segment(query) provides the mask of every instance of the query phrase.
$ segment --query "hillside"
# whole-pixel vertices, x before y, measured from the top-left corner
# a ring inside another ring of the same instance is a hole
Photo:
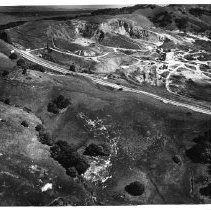
[[[210,186],[211,174],[210,170],[211,164],[211,71],[210,6],[202,5],[136,5],[131,7],[91,10],[84,14],[82,10],[76,10],[70,15],[68,9],[61,9],[41,7],[11,7],[0,8],[0,14],[3,18],[0,31],[0,177],[2,185],[0,195],[0,206],[99,206],[157,204],[211,204]]]

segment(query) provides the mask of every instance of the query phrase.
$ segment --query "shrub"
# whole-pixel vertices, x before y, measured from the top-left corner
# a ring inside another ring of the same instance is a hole
[[[13,53],[11,53],[9,57],[11,60],[17,59],[18,58],[17,54]]]
[[[172,160],[177,164],[181,164],[181,162],[182,162],[180,157],[177,155],[176,155],[172,157]]]
[[[21,67],[26,65],[24,60],[20,58],[17,62],[17,66],[20,66]]]
[[[63,97],[65,96],[59,95],[58,97],[53,100],[53,101],[48,104],[48,106],[47,110],[50,112],[55,113],[53,114],[57,114],[59,113],[59,109],[63,109],[67,107],[70,103],[71,102],[67,99]]]
[[[164,12],[162,12],[158,14],[154,17],[152,18],[152,22],[156,24],[158,24],[158,26],[163,27],[165,27],[171,24],[172,22],[172,18],[171,14],[166,11]]]
[[[43,66],[36,64],[31,64],[30,63],[29,68],[33,70],[37,70],[41,72],[45,72],[45,68]]]
[[[52,139],[48,133],[42,130],[39,132],[39,138],[41,143],[44,144],[49,145],[47,146],[52,146],[53,144],[53,143]]]
[[[27,71],[27,69],[25,67],[22,72],[23,75],[26,75]]]
[[[25,120],[21,122],[21,125],[25,127],[28,127],[29,125]]]
[[[86,173],[84,172],[88,169],[89,165],[85,159],[74,150],[72,146],[70,146],[67,142],[63,141],[57,141],[51,148],[51,153],[52,157],[60,163],[66,170],[72,167],[75,167],[78,173],[81,174]]]
[[[211,163],[211,130],[208,130],[208,131],[204,133],[204,135],[198,137],[193,140],[193,141],[197,143],[191,148],[187,150],[186,149],[186,153],[187,157],[191,159],[193,161],[191,162],[205,164]]]
[[[4,103],[8,105],[10,105],[10,99],[8,98],[4,100]]]
[[[51,112],[55,114],[58,114],[59,112],[58,108],[57,108],[56,104],[55,104],[51,102],[50,102],[47,107],[48,112]]]
[[[42,124],[38,124],[35,128],[35,130],[39,132],[40,131],[44,131],[44,128]]]
[[[206,187],[202,188],[200,188],[200,194],[204,195],[205,196],[209,196],[207,197],[211,198],[211,184],[208,184]]]
[[[75,66],[74,64],[71,64],[69,70],[75,72],[76,71]]]
[[[54,98],[53,103],[56,104],[57,108],[61,109],[65,108],[70,104],[69,100],[64,98],[64,96],[60,95],[55,99]]]
[[[188,22],[187,18],[182,18],[178,19],[175,19],[175,23],[179,30],[186,30],[186,29]]]
[[[75,177],[77,176],[77,171],[75,167],[71,167],[67,169],[66,172],[68,176]]]
[[[195,145],[191,148],[187,150],[186,151],[186,155],[195,163],[199,163],[204,164],[211,163],[211,144],[207,142],[205,142],[203,143],[197,144]]]
[[[107,145],[103,144],[105,145],[101,145],[91,144],[87,147],[86,148],[83,154],[85,155],[94,156],[109,156],[110,152],[110,151]]]
[[[51,137],[45,130],[42,124],[38,124],[35,128],[36,131],[39,132],[38,138],[39,136],[39,141],[43,144],[45,144],[49,146],[52,146],[53,145],[53,141]]]
[[[2,72],[2,76],[5,77],[9,75],[9,71],[5,70]]]

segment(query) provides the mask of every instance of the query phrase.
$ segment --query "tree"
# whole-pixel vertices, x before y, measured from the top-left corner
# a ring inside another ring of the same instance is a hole
[[[11,60],[14,60],[18,58],[17,54],[15,53],[11,53],[9,57]]]
[[[73,64],[71,64],[69,70],[75,72],[76,70],[75,69],[75,65]]]
[[[53,103],[56,104],[56,105],[58,109],[63,109],[67,107],[70,103],[69,100],[64,97],[65,96],[60,95],[55,99],[54,98]]]
[[[77,151],[75,151],[73,147],[66,142],[64,141],[57,141],[51,148],[51,153],[52,157],[56,160],[67,170],[72,167],[75,167],[78,173],[81,174],[85,173],[85,172],[89,167],[90,166],[84,158],[84,157],[77,153]]]
[[[25,70],[27,69],[27,66],[25,62],[21,57],[17,62],[17,66],[18,66]]]
[[[52,146],[53,145],[53,141],[51,137],[46,131],[42,130],[40,130],[39,133],[39,139],[42,144],[47,144],[45,145]]]
[[[57,108],[56,104],[55,104],[51,102],[50,102],[47,107],[48,112],[51,112],[55,114],[58,114],[59,112],[58,108]]]

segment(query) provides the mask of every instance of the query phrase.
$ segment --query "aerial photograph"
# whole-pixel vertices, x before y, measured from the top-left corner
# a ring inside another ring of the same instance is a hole
[[[0,6],[0,206],[133,206],[149,204],[211,204],[211,4],[135,4],[131,5],[92,5]]]

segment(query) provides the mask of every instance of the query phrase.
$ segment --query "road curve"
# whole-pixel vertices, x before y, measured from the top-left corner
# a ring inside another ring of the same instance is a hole
[[[36,63],[52,70],[56,72],[59,72],[65,74],[79,75],[89,79],[93,81],[93,82],[104,86],[108,86],[113,88],[118,89],[122,88],[122,91],[131,92],[139,94],[143,94],[151,97],[160,101],[164,103],[169,104],[180,107],[183,107],[193,111],[209,115],[211,115],[211,109],[204,108],[197,106],[190,105],[185,103],[179,102],[165,98],[159,96],[155,94],[144,91],[126,87],[121,85],[119,85],[96,78],[90,75],[84,73],[80,73],[72,72],[64,68],[59,66],[59,65],[49,61],[43,59],[39,57],[33,55],[28,52],[24,51],[14,47],[14,50],[20,54],[25,58],[31,61],[32,62]]]

